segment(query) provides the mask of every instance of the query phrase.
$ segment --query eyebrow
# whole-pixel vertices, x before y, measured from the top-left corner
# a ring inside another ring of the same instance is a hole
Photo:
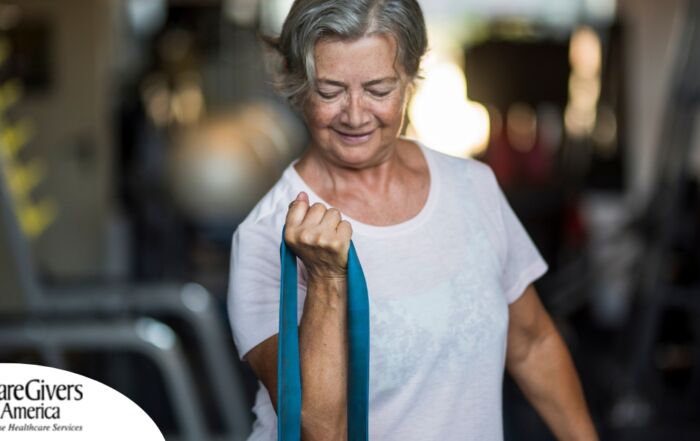
[[[394,83],[398,82],[398,78],[394,76],[389,77],[385,77],[369,81],[362,84],[363,87],[368,87],[387,82]],[[317,81],[320,83],[322,83],[334,86],[343,87],[347,86],[345,83],[338,81],[323,78],[319,78]]]

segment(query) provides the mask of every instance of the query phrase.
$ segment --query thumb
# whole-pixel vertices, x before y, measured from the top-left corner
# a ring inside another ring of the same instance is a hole
[[[305,192],[300,192],[297,196],[295,200],[290,203],[285,222],[288,225],[299,225],[303,220],[308,209],[308,196]],[[304,202],[301,204],[297,204],[297,202]]]
[[[308,195],[304,192],[302,190],[297,196],[295,200],[298,201],[303,201],[307,203],[307,204],[309,203],[309,199]]]

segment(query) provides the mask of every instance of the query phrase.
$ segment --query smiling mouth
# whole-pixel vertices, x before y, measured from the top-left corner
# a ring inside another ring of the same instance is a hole
[[[358,134],[343,132],[336,130],[336,132],[342,136],[351,137],[362,137],[370,135],[373,131],[362,133],[358,133]]]
[[[374,131],[356,134],[343,132],[336,130],[335,131],[340,137],[344,142],[352,144],[357,144],[365,142],[368,140]]]

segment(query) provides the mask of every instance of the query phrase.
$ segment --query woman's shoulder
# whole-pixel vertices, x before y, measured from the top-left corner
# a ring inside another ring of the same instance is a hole
[[[491,184],[495,183],[495,176],[490,166],[482,161],[469,157],[458,157],[440,151],[430,146],[427,146],[417,141],[415,141],[429,158],[438,167],[440,174],[457,174],[480,183]]]
[[[281,229],[283,225],[289,203],[295,198],[293,181],[289,175],[289,166],[282,174],[278,180],[254,206],[237,228],[236,232],[256,230],[260,233],[268,231],[271,234],[277,234]]]

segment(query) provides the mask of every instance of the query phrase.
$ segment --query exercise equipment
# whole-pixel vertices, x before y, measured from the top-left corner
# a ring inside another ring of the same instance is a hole
[[[644,239],[644,250],[636,272],[639,314],[635,318],[635,331],[624,345],[632,351],[625,374],[623,391],[612,411],[613,424],[620,427],[652,427],[651,420],[658,411],[669,410],[671,404],[678,405],[677,409],[693,409],[700,394],[700,365],[696,357],[693,363],[690,382],[684,393],[682,402],[660,401],[664,396],[664,387],[660,378],[653,370],[655,352],[660,336],[662,320],[670,309],[700,311],[700,278],[689,283],[681,283],[673,277],[674,248],[687,238],[687,225],[693,226],[693,220],[686,215],[688,202],[683,200],[684,191],[693,180],[689,169],[700,101],[700,2],[687,2],[682,30],[677,41],[677,51],[660,132],[656,180],[652,195],[642,214],[629,225]],[[695,342],[700,341],[700,329],[696,329]],[[700,268],[695,268],[695,275],[700,274]]]
[[[180,336],[174,329],[153,317],[173,317],[187,324],[193,333],[201,354],[208,384],[214,396],[216,407],[222,418],[226,439],[242,441],[249,435],[252,422],[240,373],[232,361],[229,338],[215,300],[205,288],[196,284],[163,283],[153,284],[97,284],[79,287],[47,288],[40,284],[30,254],[29,244],[21,230],[5,180],[3,162],[0,155],[0,350],[32,349],[39,353],[43,362],[58,368],[66,368],[66,354],[70,352],[98,352],[108,349],[140,354],[153,362],[163,377],[182,440],[203,441],[214,439],[207,425],[199,392],[191,366],[193,361],[183,347]]]
[[[305,137],[303,129],[286,111],[271,103],[261,102],[244,106],[237,111],[216,116],[210,116],[200,123],[179,133],[167,157],[167,182],[175,203],[191,220],[204,224],[233,222],[242,220],[255,204],[275,182],[283,170],[299,151]]]
[[[280,247],[281,267],[279,336],[278,341],[278,441],[299,441],[301,432],[301,406],[302,398],[297,319],[297,274],[296,255],[287,246],[284,239],[285,226],[282,232],[282,238]],[[347,285],[348,347],[349,351],[347,404],[349,441],[366,441],[368,437],[369,385],[369,302],[366,281],[352,241],[348,253]]]

